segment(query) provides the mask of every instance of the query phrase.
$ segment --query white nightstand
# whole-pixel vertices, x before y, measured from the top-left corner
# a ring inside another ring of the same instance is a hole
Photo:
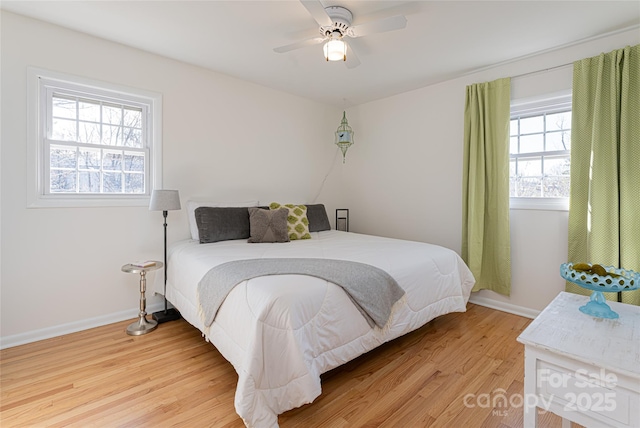
[[[572,421],[588,427],[640,427],[640,307],[614,302],[606,302],[620,315],[619,319],[594,318],[579,311],[579,307],[588,302],[589,297],[561,292],[519,336],[517,340],[525,345],[524,428],[537,427],[537,406],[563,417],[563,427],[568,427]]]
[[[140,273],[140,305],[139,320],[129,325],[126,330],[127,334],[132,335],[142,335],[151,332],[157,328],[157,322],[154,320],[146,320],[146,298],[145,294],[146,290],[146,273],[163,267],[163,263],[158,261],[154,261],[155,265],[144,267],[138,266],[131,264],[122,265],[121,271],[128,273]]]

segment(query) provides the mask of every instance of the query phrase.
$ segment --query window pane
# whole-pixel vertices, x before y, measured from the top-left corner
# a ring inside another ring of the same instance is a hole
[[[547,131],[562,130],[569,130],[571,127],[571,111],[567,112],[557,113],[547,115],[547,124],[546,122]]]
[[[118,126],[103,125],[103,144],[109,145],[120,146],[122,142],[122,128]]]
[[[128,128],[123,128],[124,132],[124,146],[129,147],[142,148],[142,132],[140,129]]]
[[[123,125],[125,126],[137,128],[142,128],[142,113],[141,109],[124,108],[124,120]]]
[[[124,158],[124,171],[140,172],[144,172],[145,161],[144,163],[145,158],[143,154],[133,153],[125,153]]]
[[[544,164],[544,175],[553,175],[555,176],[562,175],[570,176],[570,159],[567,157],[545,157]]]
[[[122,152],[114,152],[105,150],[103,154],[103,169],[113,171],[122,171],[122,156],[123,158]]]
[[[50,174],[50,191],[53,193],[66,193],[75,192],[76,186],[76,174],[75,170],[63,170],[51,169]]]
[[[510,122],[510,135],[513,136],[517,136],[518,134],[518,120],[516,119],[512,119]]]
[[[544,134],[533,134],[535,135],[520,136],[520,153],[525,153],[540,152],[544,150],[543,137]]]
[[[122,125],[122,110],[121,106],[103,105],[103,117],[102,119],[103,123],[107,123],[117,125]]]
[[[52,145],[50,148],[50,164],[51,168],[69,168],[76,169],[76,148],[74,147],[71,148],[62,146],[58,146]]]
[[[80,171],[78,175],[79,175],[79,192],[84,193],[100,193],[100,172]]]
[[[96,144],[100,144],[100,125],[97,123],[79,122],[79,133],[77,141],[87,143]]]
[[[569,150],[570,148],[570,131],[555,131],[557,132],[546,133],[546,151]]]
[[[125,173],[125,193],[144,193],[144,176],[141,174],[129,173]]]
[[[78,165],[78,169],[83,169],[100,170],[100,149],[93,149],[79,148]]]
[[[520,134],[526,134],[533,133],[544,132],[544,116],[534,116],[533,117],[523,118],[520,119]]]
[[[516,160],[514,159],[510,159],[509,166],[510,176],[512,177],[516,175]]]
[[[541,197],[541,177],[529,177],[527,178],[520,178],[518,191],[520,197]]]
[[[509,195],[510,197],[514,197],[518,196],[516,190],[516,178],[512,176],[510,178]]]
[[[112,172],[103,172],[103,193],[122,193],[122,173]]]
[[[539,157],[534,157],[536,158],[518,159],[517,165],[518,169],[517,174],[524,177],[538,176],[542,176],[542,159]]]
[[[61,118],[76,119],[76,103],[75,99],[71,98],[66,98],[55,95],[52,98],[52,116],[54,117]]]
[[[57,119],[53,119],[52,124],[52,133],[51,138],[56,140],[69,141],[77,141],[76,126],[76,120]]]
[[[92,102],[85,100],[81,100],[83,101],[79,101],[78,106],[79,119],[85,121],[100,122],[100,102]]]
[[[517,154],[518,152],[518,140],[517,136],[515,137],[511,137],[510,140],[510,154]]]
[[[550,176],[544,178],[544,187],[543,189],[545,197],[569,197],[570,193],[570,176]]]

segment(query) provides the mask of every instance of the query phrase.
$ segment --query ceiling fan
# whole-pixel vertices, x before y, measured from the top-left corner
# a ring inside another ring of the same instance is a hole
[[[344,38],[353,38],[405,28],[407,20],[404,15],[395,15],[358,25],[352,26],[353,16],[349,10],[340,6],[334,6],[324,7],[319,0],[299,0],[319,25],[320,36],[307,39],[275,48],[275,52],[282,53],[301,48],[324,43],[324,56],[327,61],[345,61],[348,68],[353,68],[359,66],[360,62],[351,45],[350,47]],[[347,47],[349,47],[349,54],[347,57]]]

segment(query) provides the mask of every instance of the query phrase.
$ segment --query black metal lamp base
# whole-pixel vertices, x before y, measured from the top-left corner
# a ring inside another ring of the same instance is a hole
[[[152,313],[152,318],[159,324],[180,319],[181,317],[180,313],[174,308],[169,308],[169,309],[156,312]]]

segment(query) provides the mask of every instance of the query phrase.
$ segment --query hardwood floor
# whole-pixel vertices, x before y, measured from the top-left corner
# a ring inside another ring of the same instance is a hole
[[[210,343],[205,342],[198,331],[183,320],[161,324],[157,330],[144,336],[134,337],[124,334],[128,321],[0,351],[0,423],[1,427],[244,427],[242,421],[235,412],[233,403],[237,374]],[[468,312],[445,315],[432,321],[420,329],[384,345],[324,375],[322,395],[311,404],[287,412],[279,417],[280,427],[477,427],[514,428],[523,426],[523,412],[518,400],[523,392],[523,347],[515,339],[531,320],[469,303]],[[561,420],[551,413],[540,413],[541,427],[560,427]],[[502,393],[508,399],[505,407],[498,398]]]

